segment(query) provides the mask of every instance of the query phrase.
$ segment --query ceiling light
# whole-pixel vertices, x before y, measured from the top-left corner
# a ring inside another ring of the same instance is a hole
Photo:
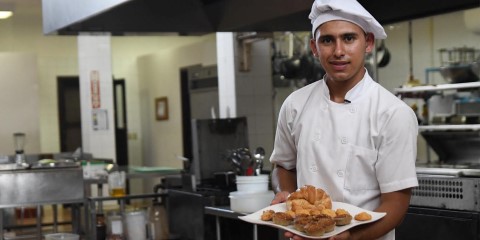
[[[0,19],[6,19],[12,16],[13,14],[13,12],[11,11],[0,11]]]
[[[6,19],[12,16],[13,14],[13,9],[14,9],[12,4],[4,3],[0,3],[0,19]]]

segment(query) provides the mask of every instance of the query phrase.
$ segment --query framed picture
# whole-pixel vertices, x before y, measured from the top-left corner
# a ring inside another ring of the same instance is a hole
[[[168,115],[168,101],[167,97],[161,97],[155,99],[155,106],[156,120],[159,121],[163,120],[167,120],[169,116]]]

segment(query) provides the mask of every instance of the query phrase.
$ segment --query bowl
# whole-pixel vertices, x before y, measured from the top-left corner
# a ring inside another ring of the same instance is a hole
[[[269,206],[274,197],[274,191],[258,192],[241,192],[237,191],[235,192],[231,192],[229,196],[230,200],[230,207],[232,211],[243,213],[252,213],[262,209]]]

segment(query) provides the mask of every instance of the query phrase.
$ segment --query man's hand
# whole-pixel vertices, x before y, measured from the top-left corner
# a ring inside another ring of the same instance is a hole
[[[329,240],[350,240],[351,238],[350,232],[348,230],[336,235],[329,238],[327,239]],[[311,238],[305,238],[294,234],[294,233],[286,231],[284,235],[285,237],[290,238],[294,240],[308,240]]]
[[[287,191],[284,191],[277,193],[271,203],[271,205],[277,204],[279,203],[286,202],[287,199],[290,193]]]

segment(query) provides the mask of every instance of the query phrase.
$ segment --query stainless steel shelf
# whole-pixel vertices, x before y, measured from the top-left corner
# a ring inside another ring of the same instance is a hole
[[[466,124],[460,125],[431,125],[419,126],[419,131],[438,131],[453,130],[451,131],[460,130],[464,130],[479,131],[480,129],[480,124]]]
[[[398,94],[405,93],[422,92],[439,91],[450,90],[461,89],[476,88],[480,88],[480,82],[468,82],[466,83],[445,84],[433,85],[422,86],[408,87],[396,88],[395,87],[394,92]]]

